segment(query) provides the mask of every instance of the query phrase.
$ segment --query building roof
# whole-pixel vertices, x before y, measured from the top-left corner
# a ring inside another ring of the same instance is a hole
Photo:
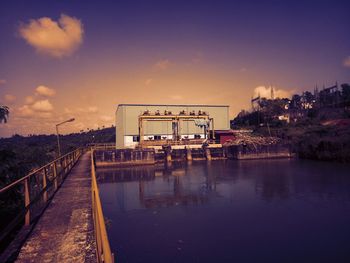
[[[120,106],[162,106],[179,107],[229,107],[229,105],[214,105],[196,104],[118,104],[118,108]]]

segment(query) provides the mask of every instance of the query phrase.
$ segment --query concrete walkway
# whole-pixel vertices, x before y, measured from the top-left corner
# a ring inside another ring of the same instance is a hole
[[[94,233],[91,206],[91,192],[90,153],[85,153],[74,167],[40,219],[34,229],[29,238],[21,249],[17,262],[96,262]]]

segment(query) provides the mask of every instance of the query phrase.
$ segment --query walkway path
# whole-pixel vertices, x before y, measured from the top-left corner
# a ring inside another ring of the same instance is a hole
[[[85,153],[78,162],[66,179],[62,186],[58,191],[35,227],[29,238],[21,249],[17,262],[96,262],[95,247],[93,224],[91,209],[91,190],[90,153]]]

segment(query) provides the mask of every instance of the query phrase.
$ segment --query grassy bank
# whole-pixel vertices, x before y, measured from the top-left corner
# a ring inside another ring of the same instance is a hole
[[[288,141],[292,144],[293,151],[297,153],[299,158],[328,161],[350,162],[350,126],[336,123],[323,124],[309,122],[305,123],[299,123],[295,125],[291,125],[275,128],[270,128],[270,132],[266,127],[257,128],[256,132],[265,136],[270,136],[270,134],[281,138]]]

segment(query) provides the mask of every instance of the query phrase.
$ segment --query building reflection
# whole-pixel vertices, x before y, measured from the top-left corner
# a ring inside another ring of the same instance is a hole
[[[141,208],[153,208],[196,205],[207,203],[209,200],[209,193],[216,191],[216,185],[215,176],[211,174],[203,177],[204,173],[195,177],[187,175],[187,165],[179,164],[173,164],[172,166],[166,167],[155,167],[157,166],[110,169],[98,169],[98,180],[99,184],[109,184],[113,183],[116,185],[115,190],[115,196],[118,205],[123,211]],[[136,203],[135,195],[138,195],[138,202]],[[138,188],[138,193],[134,190]]]
[[[104,185],[102,193],[111,205],[117,206],[123,211],[135,209],[164,207],[198,205],[210,202],[236,202],[238,195],[245,197],[239,201],[249,200],[252,188],[254,196],[266,201],[289,199],[292,197],[314,199],[339,199],[341,202],[345,195],[335,195],[334,192],[348,192],[347,184],[335,184],[334,181],[342,179],[343,177],[328,176],[332,171],[327,165],[319,164],[298,162],[298,167],[295,167],[295,162],[286,160],[263,161],[219,162],[201,162],[189,164],[183,163],[174,163],[170,166],[148,166],[113,169],[103,169],[99,168],[97,173],[99,184]]]

